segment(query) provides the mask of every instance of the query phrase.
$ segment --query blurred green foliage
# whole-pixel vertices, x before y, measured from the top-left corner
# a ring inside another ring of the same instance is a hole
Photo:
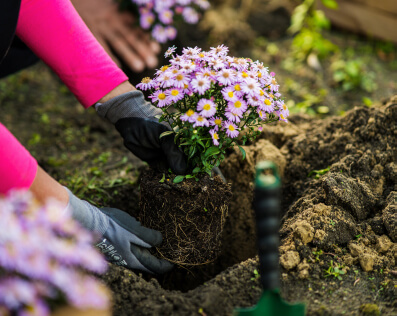
[[[356,89],[360,89],[367,92],[373,92],[377,87],[375,80],[375,73],[367,69],[366,64],[362,59],[356,58],[358,59],[346,60],[337,60],[332,63],[331,68],[333,72],[333,79],[335,83],[343,89],[343,91],[350,91]]]
[[[304,60],[312,53],[316,55],[320,58],[324,58],[328,56],[332,53],[338,51],[338,47],[330,41],[323,37],[322,30],[330,28],[330,22],[326,17],[323,11],[317,10],[315,0],[303,0],[303,2],[295,8],[291,18],[291,24],[288,30],[289,34],[296,34],[292,43],[292,50],[295,57],[299,60]],[[334,0],[322,0],[322,2],[327,8],[337,9],[339,4]]]

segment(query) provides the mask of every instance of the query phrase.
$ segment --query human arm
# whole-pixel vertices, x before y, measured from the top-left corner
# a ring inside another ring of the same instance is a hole
[[[40,203],[44,203],[51,198],[58,200],[68,210],[72,212],[72,217],[87,229],[93,232],[99,237],[97,247],[103,252],[108,261],[133,269],[137,269],[152,273],[164,273],[171,269],[172,265],[166,261],[158,259],[150,254],[147,249],[162,242],[162,237],[159,232],[144,227],[132,217],[118,209],[105,208],[101,209],[94,206],[85,201],[79,199],[37,165],[36,161],[9,131],[0,122],[0,194],[5,194],[14,189],[29,189]]]
[[[158,64],[157,55],[160,51],[160,45],[156,42],[151,40],[149,34],[145,32],[137,26],[133,26],[134,22],[134,16],[129,12],[119,12],[118,5],[114,0],[71,0],[71,2],[93,34],[106,51],[119,66],[122,61],[135,72],[141,72],[146,67],[153,68]]]

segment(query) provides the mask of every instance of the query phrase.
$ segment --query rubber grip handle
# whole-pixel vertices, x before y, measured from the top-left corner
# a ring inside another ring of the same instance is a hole
[[[254,208],[257,226],[257,239],[259,255],[260,273],[261,282],[264,290],[273,290],[279,288],[279,255],[278,251],[279,241],[279,223],[280,201],[280,187],[267,188],[255,186],[254,193],[253,208]]]

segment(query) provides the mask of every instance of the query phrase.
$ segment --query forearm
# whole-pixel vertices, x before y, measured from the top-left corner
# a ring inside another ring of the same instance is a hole
[[[73,7],[69,0],[22,0],[16,33],[39,57],[51,67],[74,94],[84,107],[88,107],[101,100],[106,101],[106,95],[114,94],[113,90],[123,83],[128,85],[126,76],[115,64],[96,40]]]
[[[0,194],[4,194],[13,189],[28,189],[32,184],[35,178],[37,171],[37,162],[30,154],[8,130],[0,122]]]

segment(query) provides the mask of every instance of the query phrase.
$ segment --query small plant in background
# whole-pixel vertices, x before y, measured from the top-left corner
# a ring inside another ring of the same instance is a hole
[[[58,307],[67,304],[81,309],[92,308],[105,308],[108,304],[108,298],[98,280],[91,276],[87,275],[87,271],[95,273],[103,273],[107,266],[103,256],[92,247],[93,237],[73,220],[68,212],[54,202],[43,206],[38,205],[27,192],[14,191],[6,198],[0,199],[0,313],[4,312],[8,315],[49,315],[53,307]]]
[[[316,179],[318,179],[323,175],[329,172],[330,168],[331,167],[327,167],[327,168],[319,170],[311,170],[313,171],[309,172],[308,177],[312,177]]]
[[[343,266],[333,262],[331,259],[329,267],[326,271],[325,269],[325,277],[329,277],[332,276],[337,279],[342,280],[342,274],[343,276],[346,272],[343,270]]]
[[[292,43],[292,48],[294,56],[299,60],[305,60],[310,56],[313,58],[324,58],[337,51],[338,47],[330,41],[324,38],[322,34],[322,30],[330,28],[330,21],[325,16],[324,12],[316,9],[316,0],[303,0],[301,4],[296,7],[291,17],[291,24],[288,30],[289,34],[296,34]],[[326,7],[333,9],[337,9],[339,4],[334,0],[321,0]]]
[[[129,9],[135,12],[139,17],[139,22],[141,27],[146,30],[150,30],[153,38],[160,43],[164,43],[176,39],[177,31],[174,26],[175,20],[183,20],[187,23],[192,24],[196,24],[199,20],[201,11],[208,9],[210,5],[207,0],[127,0],[119,0],[121,9]]]
[[[350,91],[356,89],[360,89],[367,92],[373,92],[377,87],[375,80],[375,74],[367,69],[365,62],[361,59],[355,59],[351,60],[338,60],[334,62],[331,66],[333,73],[333,79],[336,84],[340,86],[345,91]]]
[[[164,132],[160,137],[175,133],[175,139],[188,157],[188,162],[193,174],[205,172],[211,174],[211,170],[216,167],[224,160],[227,148],[237,145],[245,158],[245,151],[240,145],[254,139],[260,134],[263,124],[278,121],[286,121],[289,114],[288,109],[281,97],[278,84],[274,73],[269,73],[268,69],[260,62],[245,58],[237,58],[228,56],[228,48],[222,45],[207,51],[203,51],[199,48],[184,48],[181,55],[174,55],[175,47],[170,48],[165,55],[171,57],[169,65],[164,66],[156,72],[155,79],[145,78],[136,86],[143,90],[150,90],[152,103],[163,111],[163,115],[158,120],[168,122],[174,131]]]

